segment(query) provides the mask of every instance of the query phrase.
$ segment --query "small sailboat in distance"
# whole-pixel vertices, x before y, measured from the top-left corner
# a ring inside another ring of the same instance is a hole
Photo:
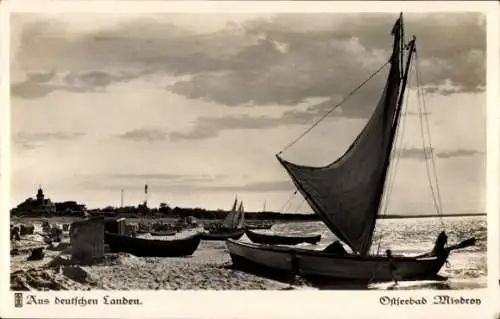
[[[241,202],[239,208],[237,211],[238,200],[236,197],[232,207],[232,208],[224,220],[222,224],[213,224],[204,229],[207,230],[201,234],[203,240],[225,240],[229,238],[238,239],[242,237],[245,231],[244,228],[244,212],[242,211],[243,207]]]
[[[273,223],[271,222],[265,222],[263,221],[259,223],[246,223],[245,227],[247,230],[260,229],[270,229],[273,225]],[[262,213],[265,213],[266,211],[266,201],[264,201]]]
[[[238,213],[237,217],[238,219],[236,223],[236,228],[239,229],[244,229],[245,221],[245,214],[244,210],[243,203],[241,200],[239,207],[238,208]]]
[[[236,196],[233,205],[231,209],[224,219],[221,224],[216,226],[217,225],[213,223],[205,225],[204,228],[206,230],[210,230],[217,227],[217,226],[222,227],[229,228],[233,228],[235,224],[235,219],[237,211],[238,200]]]
[[[292,274],[313,280],[319,279],[324,280],[328,279],[368,282],[421,279],[435,276],[447,260],[451,251],[475,244],[475,239],[471,238],[456,245],[447,246],[447,237],[444,231],[439,235],[431,252],[417,256],[395,256],[389,249],[383,254],[370,254],[378,214],[386,187],[387,173],[392,157],[410,66],[416,52],[416,41],[415,37],[407,44],[404,39],[403,17],[401,13],[392,30],[393,42],[392,53],[386,65],[391,65],[383,91],[374,111],[362,130],[344,154],[338,159],[323,167],[312,167],[295,164],[284,159],[278,154],[277,159],[285,169],[300,193],[332,233],[341,241],[351,248],[352,252],[347,252],[338,241],[321,251],[308,249],[256,244],[230,240],[226,243],[235,268],[272,276],[277,275]]]

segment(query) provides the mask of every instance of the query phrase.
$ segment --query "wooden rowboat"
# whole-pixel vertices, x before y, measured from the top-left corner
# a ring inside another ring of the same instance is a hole
[[[244,226],[246,227],[244,228],[252,230],[259,229],[269,229],[274,225],[272,224],[259,224],[261,225],[255,224],[248,224]]]
[[[154,231],[149,233],[153,236],[172,236],[176,234],[178,232],[174,231],[165,231],[159,232],[161,231],[155,232]]]
[[[125,252],[140,257],[174,257],[187,256],[191,255],[195,252],[199,245],[201,237],[197,234],[182,239],[170,240],[166,240],[146,239],[119,235],[108,232],[105,232],[105,240],[108,244],[112,252]]]
[[[201,239],[206,240],[217,240],[221,241],[229,239],[239,239],[245,234],[245,230],[243,229],[235,229],[237,230],[230,231],[210,232],[201,233]]]
[[[245,233],[250,240],[255,243],[274,245],[296,245],[302,243],[306,243],[315,244],[321,240],[321,235],[299,236],[291,236],[277,235],[258,233],[252,231],[247,229]]]
[[[264,245],[237,241],[229,239],[226,243],[231,257],[234,268],[271,278],[285,280],[294,275],[298,275],[313,282],[326,282],[334,280],[344,280],[360,282],[380,282],[396,280],[407,280],[429,278],[435,277],[437,273],[446,261],[451,250],[456,248],[445,249],[439,255],[425,255],[412,257],[398,256],[369,255],[365,256],[350,254],[343,255],[313,250],[280,246]]]

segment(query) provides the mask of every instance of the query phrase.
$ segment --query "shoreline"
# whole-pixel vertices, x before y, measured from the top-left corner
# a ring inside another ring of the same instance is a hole
[[[435,218],[473,217],[486,217],[487,213],[482,213],[480,214],[454,214],[432,215],[382,215],[377,218],[379,219],[412,219]],[[35,216],[11,215],[10,218],[11,222],[20,219],[27,221],[54,220],[72,221],[76,219],[82,219],[82,217],[69,215],[43,216],[45,215]],[[125,214],[118,214],[111,217],[124,218],[133,222],[146,221],[163,221],[172,222],[184,216],[129,216]],[[321,219],[313,215],[316,218],[300,219],[262,219],[248,218],[247,215],[252,213],[245,213],[246,220],[250,223],[257,222],[257,224],[262,223],[290,223],[313,222],[321,222]],[[223,220],[218,218],[197,218],[197,220],[203,223],[208,223],[217,222]]]

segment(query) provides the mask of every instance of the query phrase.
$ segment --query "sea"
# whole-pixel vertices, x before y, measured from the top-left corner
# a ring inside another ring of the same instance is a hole
[[[487,225],[486,216],[468,216],[466,217],[448,217],[381,219],[377,220],[373,243],[374,253],[380,246],[380,253],[384,255],[385,249],[391,249],[393,254],[416,255],[431,251],[439,233],[444,230],[448,236],[448,244],[452,245],[472,237],[476,237],[476,245],[452,252],[447,262],[437,275],[444,277],[443,280],[398,282],[398,289],[474,289],[487,287]],[[316,245],[305,244],[300,246],[305,248],[320,249],[324,248],[334,241],[335,237],[322,222],[293,222],[274,225],[271,230],[262,232],[298,234],[322,234],[322,240]],[[387,289],[395,283],[372,284],[368,289]]]

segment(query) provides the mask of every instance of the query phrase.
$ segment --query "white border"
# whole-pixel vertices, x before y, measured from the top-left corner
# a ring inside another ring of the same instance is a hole
[[[9,220],[10,186],[10,113],[9,71],[9,12],[51,12],[55,13],[74,12],[155,12],[298,12],[417,12],[440,11],[452,12],[467,11],[481,12],[487,15],[487,153],[488,271],[488,289],[457,291],[287,291],[280,292],[266,291],[153,291],[113,292],[108,291],[74,292],[48,292],[35,294],[41,298],[81,296],[100,298],[105,295],[139,297],[143,302],[143,306],[97,306],[87,307],[50,305],[37,307],[13,308],[13,295],[10,291],[9,258],[0,258],[1,274],[0,316],[12,318],[25,317],[55,318],[76,317],[114,317],[125,318],[134,317],[169,318],[253,318],[257,317],[276,318],[371,318],[393,316],[397,318],[491,318],[498,309],[499,250],[498,185],[500,175],[498,158],[500,145],[498,124],[499,88],[499,47],[498,4],[494,1],[443,2],[435,1],[381,2],[339,2],[308,2],[259,2],[253,1],[239,2],[157,1],[153,2],[137,1],[12,1],[4,1],[0,6],[1,57],[0,62],[1,76],[0,80],[1,116],[1,199],[0,224],[6,230]],[[431,305],[433,295],[442,294],[459,297],[478,297],[482,299],[482,306],[453,306]],[[420,298],[425,296],[430,301],[424,306],[412,306],[390,307],[380,305],[379,300],[382,296],[405,298]],[[9,252],[8,231],[2,231],[0,246],[2,252]]]
[[[500,288],[499,284],[500,276],[500,215],[499,211],[500,203],[499,199],[500,193],[500,189],[499,185],[500,179],[500,131],[499,127],[500,113],[500,66],[499,62],[500,54],[500,26],[499,22],[500,8],[497,3],[496,10],[492,7],[492,15],[488,16],[487,35],[487,147],[487,203],[486,210],[488,214],[487,218],[488,236],[487,250],[488,280],[492,309],[495,318],[500,315]]]
[[[402,11],[407,12],[422,13],[434,11],[455,12],[481,12],[488,14],[498,8],[490,1],[243,1],[165,1],[117,0],[112,1],[90,0],[85,1],[77,0],[4,0],[6,7],[15,12],[43,12],[62,13],[74,12],[78,13],[85,12],[124,13],[128,12],[137,13],[184,12],[220,13],[231,12],[252,12],[256,13],[275,12],[317,13],[322,12],[349,13],[398,13]]]

